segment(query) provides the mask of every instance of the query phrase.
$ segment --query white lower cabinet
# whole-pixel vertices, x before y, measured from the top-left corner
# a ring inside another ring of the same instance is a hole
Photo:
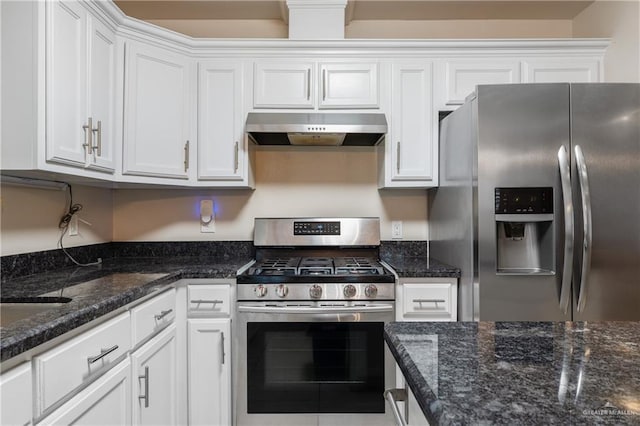
[[[407,389],[407,407],[406,420],[407,426],[429,426],[427,419],[418,403],[416,398],[411,389]]]
[[[457,278],[437,278],[425,277],[423,278],[400,278],[396,296],[396,316],[398,321],[457,321]]]
[[[32,375],[30,362],[26,362],[4,373],[0,377],[0,424],[5,425],[30,425],[32,421]]]
[[[188,413],[190,425],[231,425],[231,330],[230,319],[213,319],[197,318],[187,320],[188,340],[188,375],[189,379],[188,394]]]
[[[133,391],[133,425],[178,425],[177,414],[177,369],[176,358],[177,354],[176,337],[176,325],[172,324],[145,344],[131,355]]]
[[[126,359],[101,377],[73,398],[42,420],[39,424],[44,425],[103,425],[107,426],[118,425],[131,425],[131,388],[130,361]]]

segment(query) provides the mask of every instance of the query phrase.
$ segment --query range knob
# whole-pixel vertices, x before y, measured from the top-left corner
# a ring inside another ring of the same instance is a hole
[[[288,292],[288,288],[286,285],[282,284],[281,284],[276,287],[275,291],[278,297],[283,298],[287,296]]]
[[[376,286],[374,285],[367,285],[365,288],[365,294],[367,298],[376,298],[378,290]]]
[[[267,293],[267,287],[266,287],[261,284],[260,284],[254,288],[254,292],[257,297],[260,298],[264,297]]]
[[[322,287],[316,283],[309,288],[309,294],[311,298],[315,299],[319,299],[322,295]]]
[[[357,290],[355,286],[351,284],[348,284],[344,287],[343,292],[343,293],[346,298],[353,298],[356,294]]]

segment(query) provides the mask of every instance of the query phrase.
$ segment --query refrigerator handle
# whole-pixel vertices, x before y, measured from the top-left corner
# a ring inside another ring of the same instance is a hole
[[[564,256],[560,300],[560,308],[565,315],[569,308],[572,274],[572,263],[574,252],[573,242],[574,240],[574,221],[569,159],[565,146],[561,146],[558,152],[558,162],[560,173],[563,202],[564,212]]]
[[[591,265],[592,235],[592,220],[591,209],[590,190],[587,167],[581,146],[576,145],[574,149],[576,160],[576,164],[578,172],[578,180],[580,187],[583,218],[583,233],[582,264],[577,308],[578,312],[584,310],[587,298],[587,289],[588,277]]]

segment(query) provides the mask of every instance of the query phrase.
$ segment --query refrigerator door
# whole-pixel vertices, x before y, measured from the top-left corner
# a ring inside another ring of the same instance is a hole
[[[569,153],[570,143],[569,84],[564,84],[515,85],[478,86],[477,95],[478,147],[478,178],[477,182],[479,298],[480,320],[501,321],[571,320],[571,309],[564,311],[560,305],[564,250],[564,201],[562,195],[558,151],[563,145]],[[552,219],[521,215],[503,217],[496,214],[496,188],[506,188],[505,194],[513,188],[523,188],[523,195],[534,188],[552,189],[553,213]]]
[[[573,320],[640,320],[640,84],[613,84],[571,84],[572,172],[576,237],[575,242]]]

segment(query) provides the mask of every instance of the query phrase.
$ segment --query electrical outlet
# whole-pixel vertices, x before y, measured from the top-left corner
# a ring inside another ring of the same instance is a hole
[[[68,235],[71,236],[77,236],[79,232],[79,226],[78,219],[77,215],[73,215],[70,220],[68,226]]]
[[[401,239],[403,238],[403,234],[402,225],[403,227],[402,221],[392,221],[391,225],[392,229],[391,231],[392,235],[392,239]]]
[[[213,207],[213,200],[201,200],[200,205],[200,219],[201,233],[215,233],[215,215]]]

